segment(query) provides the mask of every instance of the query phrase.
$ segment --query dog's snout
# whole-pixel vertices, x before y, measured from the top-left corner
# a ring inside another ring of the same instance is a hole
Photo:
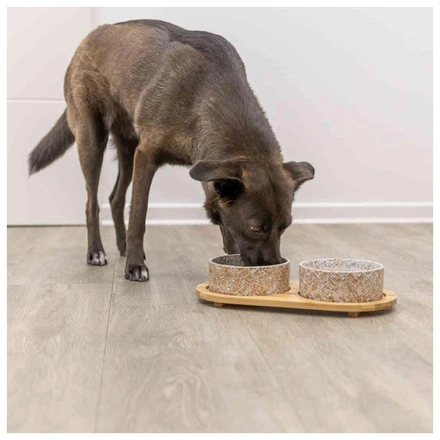
[[[276,257],[276,258],[273,263],[270,264],[280,264],[284,261],[283,260],[281,257],[280,255],[280,257]]]
[[[265,242],[251,245],[249,244],[239,243],[238,245],[243,262],[247,266],[267,266],[279,264],[283,262],[280,252],[280,244],[279,240],[269,240]]]
[[[257,256],[253,257],[249,255],[242,255],[242,259],[244,262],[246,266],[266,266],[280,264],[282,263],[282,259],[281,256],[277,256],[270,258],[269,256],[269,258],[262,256]]]

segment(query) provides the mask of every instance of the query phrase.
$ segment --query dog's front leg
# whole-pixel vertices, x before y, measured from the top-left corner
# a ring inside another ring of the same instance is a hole
[[[149,270],[145,263],[145,254],[143,248],[143,243],[150,187],[154,176],[158,166],[154,152],[154,148],[141,142],[137,148],[134,159],[133,185],[128,228],[127,235],[127,258],[125,270],[125,278],[132,281],[148,281],[149,277]]]

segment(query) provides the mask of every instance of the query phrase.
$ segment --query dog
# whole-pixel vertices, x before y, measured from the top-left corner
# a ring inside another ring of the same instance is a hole
[[[154,20],[134,20],[99,27],[86,36],[74,54],[65,76],[64,91],[67,108],[51,130],[29,155],[29,169],[30,175],[44,168],[63,155],[76,140],[87,191],[86,218],[88,237],[87,264],[101,266],[107,261],[100,235],[99,220],[98,187],[104,151],[110,134],[116,147],[119,168],[117,180],[109,198],[119,252],[126,257],[125,278],[132,281],[149,281],[143,244],[150,188],[155,172],[164,164],[190,166],[190,176],[201,183],[206,195],[205,208],[210,221],[220,227],[225,253],[240,253],[245,264],[250,266],[279,264],[282,260],[280,253],[280,236],[292,222],[291,211],[294,194],[302,184],[314,177],[315,169],[307,162],[284,162],[276,137],[257,99],[248,83],[244,64],[234,47],[224,37],[203,31],[190,31],[166,22]],[[133,179],[128,231],[125,227],[124,210],[127,189]]]

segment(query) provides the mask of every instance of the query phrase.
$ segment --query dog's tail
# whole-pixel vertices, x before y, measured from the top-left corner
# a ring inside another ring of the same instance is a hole
[[[72,146],[75,140],[74,136],[67,123],[67,115],[66,109],[53,127],[43,138],[30,154],[28,159],[29,171],[29,175],[31,175],[46,167],[59,158]]]

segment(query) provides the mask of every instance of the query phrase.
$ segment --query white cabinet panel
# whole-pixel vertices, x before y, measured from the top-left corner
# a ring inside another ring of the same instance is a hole
[[[7,32],[8,54],[8,99],[63,99],[63,84],[65,72],[74,52],[81,41],[92,29],[92,8],[9,8]]]
[[[297,200],[303,202],[407,202],[432,200],[432,9],[428,8],[97,8],[97,25],[133,19],[158,19],[168,21],[188,29],[205,30],[223,35],[235,46],[245,63],[250,83],[265,110],[278,138],[286,160],[310,161],[316,168],[315,180],[304,185],[298,193]],[[173,185],[172,180],[161,181],[161,185]]]
[[[415,215],[419,205],[423,207],[432,200],[432,10],[428,8],[126,8],[42,8],[8,8],[8,224],[76,224],[85,222],[85,186],[75,147],[49,168],[30,178],[27,174],[27,155],[54,123],[64,109],[63,86],[65,71],[77,46],[93,26],[131,19],[150,18],[165,20],[187,28],[205,30],[221,34],[234,44],[246,64],[249,80],[267,114],[281,145],[286,160],[308,160],[316,167],[316,178],[298,192],[297,201],[302,202],[306,217],[313,218],[316,206],[333,218],[330,207],[338,208],[339,217],[344,218],[345,207],[357,207],[359,203],[380,205],[387,217],[393,217],[384,207],[402,204]],[[160,171],[154,180],[151,194],[152,210],[173,207],[176,218],[204,200],[200,183],[190,180],[187,168],[167,167]],[[104,217],[109,218],[108,201],[117,173],[117,164],[111,160],[114,152],[108,151],[105,156],[99,194]],[[406,217],[396,210],[396,217]],[[365,207],[365,218],[371,214]]]
[[[7,169],[8,181],[8,224],[12,225],[29,224],[76,224],[85,223],[85,212],[86,190],[75,145],[60,159],[31,177],[28,176],[27,156],[51,127],[66,108],[64,103],[48,103],[44,102],[34,103],[14,102],[8,104],[8,165]]]

